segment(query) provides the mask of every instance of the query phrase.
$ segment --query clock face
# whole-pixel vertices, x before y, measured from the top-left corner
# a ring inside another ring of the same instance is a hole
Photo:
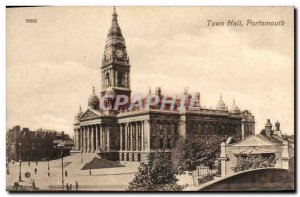
[[[117,58],[122,58],[124,55],[123,51],[119,49],[118,50],[117,48],[116,53]]]

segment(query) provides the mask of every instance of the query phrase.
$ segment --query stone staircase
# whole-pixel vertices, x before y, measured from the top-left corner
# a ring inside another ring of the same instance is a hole
[[[66,169],[80,169],[87,163],[94,159],[97,155],[94,153],[86,153],[82,154],[82,161],[84,162],[81,162],[81,154],[75,154],[64,158],[64,162],[71,162],[67,167],[66,165]]]

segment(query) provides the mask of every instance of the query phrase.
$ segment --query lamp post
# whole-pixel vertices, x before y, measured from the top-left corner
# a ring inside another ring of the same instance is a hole
[[[22,143],[19,143],[19,182],[21,182],[22,181],[21,176],[21,163],[22,165],[21,156],[21,147]]]
[[[7,175],[9,175],[10,174],[9,169],[9,162],[8,160],[6,164],[7,170]]]
[[[62,179],[62,190],[64,190],[64,175],[63,171],[64,173],[63,160],[63,149],[65,145],[63,144],[65,143],[60,143],[62,144],[58,144],[58,146],[61,150],[61,165]]]
[[[89,165],[90,169],[89,173],[91,176],[92,163],[90,160]]]

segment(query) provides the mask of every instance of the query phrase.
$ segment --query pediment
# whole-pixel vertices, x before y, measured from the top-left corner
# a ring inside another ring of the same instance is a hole
[[[250,137],[246,138],[243,140],[237,143],[232,145],[233,146],[267,146],[274,145],[273,143],[266,139],[263,139],[256,135],[252,135],[254,136],[248,136]]]
[[[99,117],[99,114],[98,113],[93,111],[89,109],[82,115],[83,116],[79,119],[82,120],[84,120],[91,119]]]

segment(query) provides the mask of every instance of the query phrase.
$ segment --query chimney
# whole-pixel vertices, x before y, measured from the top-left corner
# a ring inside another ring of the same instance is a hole
[[[277,119],[277,122],[275,124],[275,131],[280,131],[280,124]]]
[[[269,118],[268,120],[267,118],[267,121],[265,125],[265,131],[271,134],[272,130],[272,125]]]

